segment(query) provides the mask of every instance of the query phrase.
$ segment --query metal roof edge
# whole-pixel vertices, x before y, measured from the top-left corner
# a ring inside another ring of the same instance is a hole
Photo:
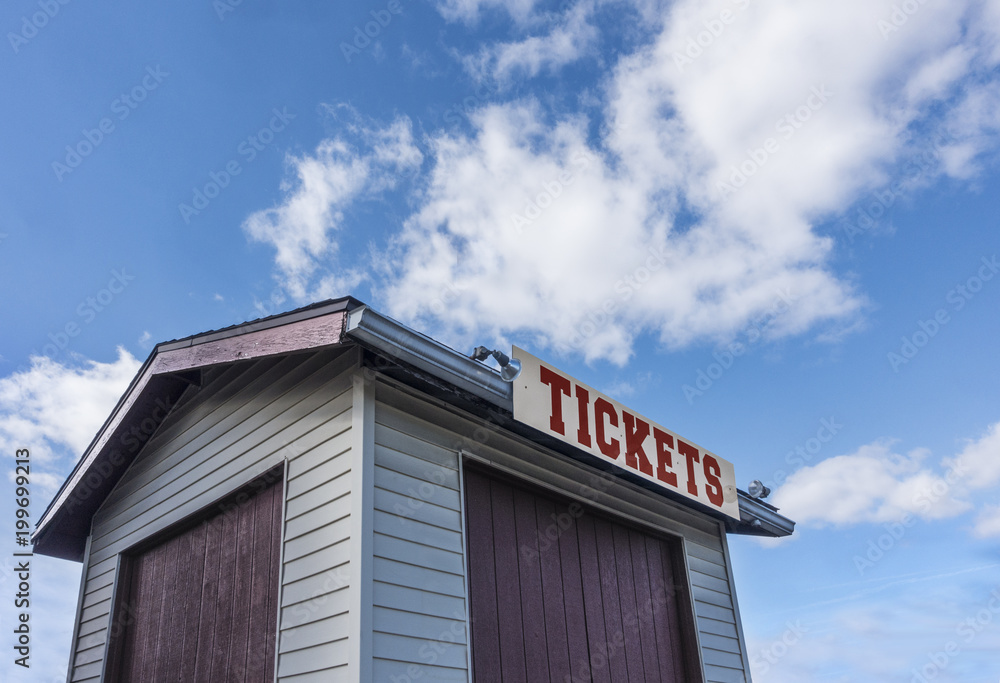
[[[795,522],[779,514],[776,508],[763,501],[753,498],[746,492],[738,490],[738,500],[741,519],[737,523],[734,519],[731,523],[727,522],[727,529],[730,533],[774,537],[785,537],[793,534]]]
[[[348,312],[345,335],[389,356],[425,371],[453,385],[508,411],[513,409],[513,389],[511,384],[502,380],[498,372],[475,360],[366,306],[362,306]]]

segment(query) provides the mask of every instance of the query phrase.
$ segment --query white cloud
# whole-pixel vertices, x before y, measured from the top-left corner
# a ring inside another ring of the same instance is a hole
[[[926,519],[951,517],[968,509],[969,504],[956,498],[953,483],[929,469],[925,462],[929,454],[923,450],[916,450],[904,455],[893,453],[889,442],[879,442],[864,446],[852,454],[833,457],[795,472],[773,495],[773,503],[786,515],[803,525],[831,524],[840,525],[897,521],[908,514]]]
[[[124,349],[119,347],[117,360],[109,363],[85,360],[66,366],[46,357],[32,356],[29,368],[0,379],[0,451],[11,453],[20,448],[30,449],[33,467],[31,480],[38,488],[39,501],[51,496],[61,483],[68,469],[85,450],[142,364]]]
[[[826,266],[833,240],[817,235],[815,224],[845,211],[853,201],[891,177],[896,160],[930,143],[909,129],[945,125],[929,116],[934,107],[949,111],[957,83],[967,93],[958,105],[985,122],[990,108],[975,103],[992,91],[977,83],[978,44],[960,44],[970,15],[964,6],[926,6],[888,41],[878,31],[877,20],[892,8],[855,0],[821,7],[796,3],[681,2],[674,6],[656,43],[621,59],[607,83],[606,134],[598,145],[587,134],[589,122],[569,115],[553,126],[538,105],[523,102],[489,107],[473,118],[476,132],[465,137],[439,136],[433,143],[435,166],[424,201],[397,241],[395,280],[384,289],[390,311],[416,324],[431,325],[463,340],[520,331],[558,348],[580,347],[588,359],[600,357],[625,362],[637,331],[654,330],[667,345],[678,346],[699,338],[723,339],[773,306],[779,292],[789,292],[796,304],[772,324],[772,336],[803,332],[828,319],[852,326],[865,300]],[[987,142],[968,141],[963,156],[941,154],[943,171],[961,175]],[[663,267],[651,274],[641,270],[650,252],[663,254]],[[693,226],[674,224],[682,205],[698,216]],[[649,282],[633,288],[626,278],[638,274]],[[513,231],[515,215],[530,217]]]
[[[977,489],[993,487],[1000,483],[1000,421],[991,426],[983,436],[976,440],[970,440],[962,451],[953,458],[947,459],[946,464],[960,473],[968,483],[969,487]]]
[[[507,42],[486,46],[476,56],[465,59],[466,68],[479,80],[492,79],[502,84],[509,83],[513,77],[523,75],[533,77],[545,69],[556,70],[585,56],[592,53],[599,33],[590,20],[594,7],[593,2],[581,2],[568,9],[547,34],[530,36],[514,42]]]
[[[300,301],[342,294],[357,285],[364,277],[360,270],[348,268],[329,270],[336,261],[339,246],[333,234],[342,227],[344,209],[360,198],[373,195],[397,185],[399,175],[420,166],[423,157],[414,144],[410,122],[405,119],[398,119],[388,127],[372,129],[355,124],[347,126],[347,130],[361,141],[366,149],[360,149],[341,138],[324,140],[312,155],[288,158],[297,182],[283,183],[284,199],[278,206],[252,213],[243,224],[244,230],[252,240],[269,244],[277,250],[275,259],[280,275],[280,282],[293,298]],[[317,274],[317,270],[326,270],[328,275]]]
[[[462,21],[468,23],[475,23],[479,18],[480,13],[487,9],[504,10],[517,22],[526,22],[532,14],[538,0],[437,0],[438,10],[444,18],[450,21]]]
[[[977,517],[974,529],[974,534],[978,537],[982,538],[995,537],[1000,537],[1000,505],[986,505],[982,509]]]
[[[975,493],[981,490],[995,488],[1000,482],[1000,426],[1000,421],[991,426],[981,438],[969,442],[959,454],[933,462],[927,450],[919,449],[902,456],[892,451],[890,442],[882,441],[864,446],[853,454],[836,456],[797,471],[772,495],[772,501],[785,515],[805,526],[844,525],[895,522],[907,515],[926,520],[956,517],[976,506]],[[975,526],[975,534],[985,536],[1000,532],[1000,507],[984,505]]]
[[[470,117],[471,133],[431,132],[429,175],[409,198],[413,210],[384,252],[373,257],[373,291],[392,314],[458,345],[521,334],[541,346],[625,364],[637,334],[653,333],[670,348],[700,340],[726,341],[755,318],[768,315],[770,338],[816,330],[818,339],[836,340],[861,327],[866,297],[830,267],[834,239],[817,230],[893,179],[912,192],[943,174],[968,179],[996,146],[1000,87],[996,77],[997,27],[983,22],[990,9],[978,2],[924,3],[890,31],[879,22],[893,21],[894,3],[855,0],[817,5],[781,0],[773,2],[681,0],[656,16],[647,2],[621,15],[655,37],[624,55],[599,55],[599,63],[617,59],[596,88],[581,94],[589,113],[563,110],[543,96],[485,105]],[[279,206],[251,215],[244,226],[250,238],[274,245],[281,282],[297,302],[347,292],[366,278],[365,263],[352,270],[337,264],[338,236],[350,204],[396,185],[400,173],[422,167],[409,122],[403,117],[384,129],[347,125],[364,144],[350,146],[341,136],[323,142],[312,155],[291,159],[297,181]],[[515,22],[510,34],[469,56],[483,70],[509,79],[570,63],[599,41],[591,2],[577,3],[560,16],[538,12],[534,0],[502,4]],[[438,4],[447,19],[470,21],[501,4],[492,0],[451,0]],[[908,159],[928,150],[932,162],[916,181],[901,170]],[[554,27],[547,40],[536,35],[539,26]]]
[[[558,349],[578,349],[587,359],[608,358],[622,364],[628,359],[636,331],[653,328],[665,343],[678,347],[700,336],[723,337],[773,309],[783,298],[796,303],[772,321],[773,330],[795,333],[822,319],[844,315],[858,308],[858,300],[820,266],[830,244],[811,235],[805,225],[797,225],[798,236],[774,234],[755,236],[726,219],[710,218],[684,232],[675,231],[671,220],[679,198],[669,191],[670,164],[658,169],[637,162],[635,168],[618,166],[587,143],[586,122],[575,118],[549,130],[542,122],[536,103],[488,107],[473,118],[478,131],[473,137],[438,136],[432,145],[436,162],[422,208],[406,224],[394,247],[395,269],[386,274],[385,300],[391,313],[424,326],[432,325],[455,340],[521,330]]]

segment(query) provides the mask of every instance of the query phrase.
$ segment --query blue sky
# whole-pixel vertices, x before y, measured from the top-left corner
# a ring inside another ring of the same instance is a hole
[[[455,347],[519,345],[733,462],[741,486],[756,477],[772,483],[772,500],[799,523],[795,538],[776,544],[730,538],[755,681],[995,681],[1000,679],[1000,364],[995,349],[1000,330],[998,147],[1000,123],[1000,2],[843,1],[838,3],[620,0],[395,0],[358,3],[90,3],[14,0],[1,11],[0,264],[5,322],[0,333],[0,445],[7,456],[27,446],[34,458],[32,512],[39,515],[154,344],[348,293]],[[28,677],[3,656],[4,680],[63,680],[80,566],[39,557],[34,564],[34,668]],[[3,518],[11,552],[13,483]],[[13,593],[11,577],[0,568],[0,592]]]

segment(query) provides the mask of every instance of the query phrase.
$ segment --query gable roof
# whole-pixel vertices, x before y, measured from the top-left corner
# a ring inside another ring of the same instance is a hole
[[[79,561],[83,558],[93,516],[150,437],[189,386],[202,384],[202,370],[233,362],[313,350],[348,343],[364,346],[397,366],[454,389],[471,400],[491,405],[509,414],[512,410],[512,388],[492,369],[439,342],[377,312],[351,296],[317,303],[274,316],[157,344],[40,519],[32,539],[37,553]],[[741,521],[727,520],[729,532],[771,536],[790,535],[794,524],[777,513],[777,509],[740,491]]]

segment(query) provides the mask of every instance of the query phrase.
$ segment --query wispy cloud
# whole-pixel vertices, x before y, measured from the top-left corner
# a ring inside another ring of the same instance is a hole
[[[894,452],[891,442],[883,441],[863,446],[854,453],[836,456],[795,472],[773,495],[774,504],[803,526],[843,526],[870,523],[898,522],[902,519],[942,519],[954,517],[975,508],[976,491],[995,489],[1000,480],[1000,421],[991,426],[981,438],[969,442],[956,456],[936,459],[923,448],[904,454]],[[985,505],[981,508],[975,529],[977,536],[1000,534],[999,514],[996,506]]]
[[[466,57],[464,61],[467,70],[479,80],[488,80],[508,85],[514,77],[534,77],[544,70],[555,71],[586,56],[596,56],[595,47],[599,32],[591,22],[595,3],[588,1],[573,5],[548,27],[548,32],[535,34],[515,41],[486,45],[477,54]]]
[[[358,115],[347,107],[339,107],[350,121],[345,127],[345,136],[326,140],[320,143],[314,153],[288,158],[287,163],[294,178],[283,184],[284,198],[277,206],[253,213],[242,226],[251,240],[274,246],[279,280],[291,297],[300,301],[334,295],[349,291],[366,277],[362,270],[350,267],[336,268],[338,245],[335,233],[343,228],[344,210],[360,198],[373,196],[397,184],[399,176],[420,165],[423,156],[414,144],[410,121],[402,118],[385,127],[371,127],[357,122]]]

